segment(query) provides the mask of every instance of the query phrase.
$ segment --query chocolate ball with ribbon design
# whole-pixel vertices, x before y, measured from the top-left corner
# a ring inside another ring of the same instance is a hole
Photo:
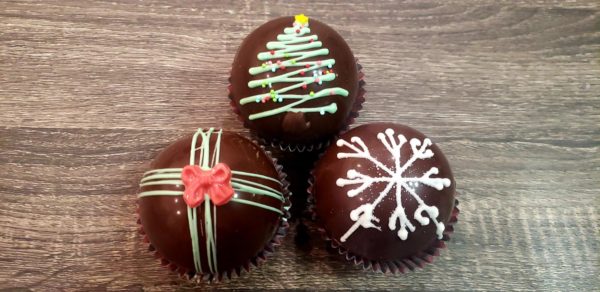
[[[281,168],[261,147],[239,135],[211,128],[206,130],[200,129],[193,135],[177,141],[161,152],[152,163],[152,170],[145,173],[141,181],[138,203],[139,220],[143,234],[162,261],[181,274],[193,279],[220,280],[231,277],[258,264],[278,245],[288,226],[289,195]]]

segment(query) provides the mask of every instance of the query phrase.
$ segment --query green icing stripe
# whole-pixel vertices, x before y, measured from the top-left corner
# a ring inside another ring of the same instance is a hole
[[[328,59],[322,61],[321,65],[313,64],[313,62],[308,62],[292,63],[289,61],[285,61],[281,64],[287,67],[303,67],[304,69],[293,71],[280,75],[263,79],[250,81],[247,85],[251,88],[255,88],[260,86],[264,84],[272,83],[287,82],[302,82],[306,81],[306,84],[313,83],[315,79],[314,76],[306,77],[290,77],[298,75],[303,71],[305,72],[321,68],[331,65],[331,66],[335,64],[335,59]],[[253,75],[271,71],[269,68],[257,67],[253,67],[248,71]],[[325,75],[321,75],[323,81],[330,81],[335,79],[335,74],[329,73]],[[252,99],[251,98],[244,98],[244,100]],[[306,69],[306,65],[309,65],[310,67]],[[290,62],[289,64],[286,62]]]
[[[142,183],[139,185],[140,187],[152,185],[181,185],[183,184],[181,180],[160,180],[158,181],[153,181]]]
[[[251,185],[267,190],[280,196],[282,196],[282,194],[281,192],[277,190],[262,184],[258,183],[243,179],[237,178],[232,178],[231,180],[242,184]]]
[[[209,196],[205,194],[204,209],[205,218],[206,242],[206,246],[207,262],[209,269],[211,273],[216,273],[217,269],[216,247],[214,238],[215,234],[214,227],[212,223],[211,208],[211,204]]]
[[[154,191],[150,191],[140,192],[142,193],[138,194],[138,198],[149,196],[176,196],[183,195],[183,191],[162,190],[152,190]]]
[[[281,181],[274,179],[270,177],[258,174],[251,173],[240,171],[238,171],[232,170],[232,174],[235,175],[247,176],[252,177],[260,178],[278,183],[279,185],[283,185],[281,182]]]
[[[278,214],[283,215],[283,213],[281,210],[262,204],[252,201],[236,198],[232,198],[231,201],[234,202],[245,204],[261,208],[278,213]]]
[[[296,106],[304,103],[308,101],[329,95],[328,91],[329,92],[333,90],[334,91],[337,89],[344,91],[344,96],[347,96],[348,92],[343,89],[339,88],[333,88],[329,89],[324,89],[316,93],[311,96],[303,98],[300,100],[281,107],[275,109],[262,112],[257,114],[253,114],[248,117],[252,120],[262,118],[281,113],[290,111],[291,112],[303,112],[312,111],[310,112],[318,111],[322,113],[326,112],[333,113],[337,110],[337,106],[332,110],[330,105],[326,106],[318,107],[310,109],[306,109],[294,108]]]
[[[215,239],[216,233],[216,229],[212,222],[213,217],[217,214],[211,215],[211,204],[209,195],[205,195],[204,205],[205,207],[204,217],[205,217],[206,242],[205,242],[208,266],[211,273],[215,273],[217,270],[217,256]],[[215,144],[215,148],[213,151],[213,156],[212,163],[210,163],[210,137],[213,131],[213,127],[203,136],[203,140],[205,146],[202,150],[204,154],[202,158],[202,168],[211,169],[218,162],[220,154],[220,143],[222,131],[221,129],[217,134],[217,138]]]
[[[264,190],[232,181],[232,186],[235,190],[243,192],[251,193],[259,195],[263,195],[275,198],[283,202],[284,201],[282,195],[266,190]]]
[[[163,169],[156,169],[148,171],[143,174],[143,176],[148,176],[149,174],[158,173],[175,172],[179,172],[179,174],[182,170],[182,168],[165,168]]]
[[[294,112],[322,112],[335,113],[337,110],[337,105],[336,103],[332,103],[327,106],[326,106],[319,108],[294,108],[289,110],[289,111]]]
[[[188,222],[190,233],[191,240],[192,244],[192,249],[194,261],[194,264],[196,271],[200,271],[202,273],[201,261],[201,257],[199,251],[197,224],[197,212],[196,208],[192,208],[188,207],[187,209],[188,217]]]
[[[190,208],[188,205],[188,221],[190,228],[190,235],[192,242],[192,248],[194,264],[196,272],[203,273],[202,271],[201,258],[199,244],[199,239],[197,227],[197,208]],[[191,147],[190,152],[190,165],[194,165],[195,161],[196,151],[197,151],[196,146],[198,135],[202,135],[204,137],[202,129],[198,129],[194,135],[192,139]],[[204,140],[206,139],[202,139],[201,143],[204,148]],[[190,213],[194,214],[190,217]],[[200,157],[202,158],[202,154]]]
[[[198,136],[202,131],[202,129],[198,129],[194,135],[193,136],[191,144],[190,155],[190,161],[189,165],[194,165],[195,163],[195,158],[196,144]]]
[[[267,74],[265,78],[248,82],[248,88],[255,88],[260,86],[272,88],[272,84],[281,83],[293,83],[292,85],[261,94],[245,97],[240,100],[240,105],[256,102],[282,102],[286,100],[296,100],[296,101],[273,109],[249,115],[250,121],[288,112],[331,114],[337,112],[337,105],[333,103],[324,106],[310,107],[297,107],[309,101],[333,95],[348,96],[349,92],[345,89],[338,87],[324,89],[315,93],[311,91],[306,94],[283,94],[289,91],[303,87],[304,89],[309,84],[317,83],[321,86],[323,82],[330,82],[336,78],[336,73],[323,73],[322,68],[327,67],[332,68],[335,63],[334,59],[300,62],[305,59],[329,55],[329,49],[323,48],[323,44],[316,35],[308,35],[311,31],[307,24],[301,27],[294,23],[294,27],[284,27],[284,34],[279,34],[276,41],[271,41],[266,44],[267,52],[260,52],[257,56],[258,60],[265,61],[261,66],[249,68],[249,73],[253,76],[270,72],[274,73],[285,68],[301,68],[296,70],[273,76]],[[280,60],[276,62],[269,61],[276,59]]]
[[[141,183],[153,180],[164,179],[180,179],[181,177],[181,172],[177,173],[160,173],[152,174],[148,176],[141,179]]]

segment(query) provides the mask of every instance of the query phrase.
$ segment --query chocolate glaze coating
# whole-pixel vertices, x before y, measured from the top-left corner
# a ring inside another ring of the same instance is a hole
[[[216,207],[217,263],[219,276],[244,267],[246,270],[251,262],[255,264],[256,258],[262,256],[265,249],[270,249],[270,243],[281,230],[283,223],[279,214],[263,209],[230,201],[224,205]],[[176,266],[181,273],[195,274],[192,247],[187,214],[187,206],[181,196],[146,196],[139,199],[139,215],[143,230],[151,244],[160,256]],[[280,180],[280,168],[275,166],[273,161],[260,147],[243,137],[236,134],[224,132],[221,138],[220,162],[227,164],[233,170],[255,173]],[[151,169],[172,168],[181,168],[189,164],[192,135],[175,142],[162,151],[151,164]],[[271,197],[236,191],[235,197],[264,204],[283,211],[285,214],[284,205],[288,203],[286,184],[282,186],[274,182],[259,178],[252,178],[251,180],[282,192],[286,198],[285,203]],[[207,262],[205,238],[203,231],[204,203],[197,208],[199,242],[201,254],[202,269],[206,275],[209,269]],[[165,190],[184,191],[184,185],[153,185],[140,188],[140,192],[155,190]],[[210,146],[212,150],[216,141],[216,135],[211,135]],[[195,162],[200,160],[200,154],[197,150]]]
[[[350,217],[350,212],[365,203],[373,202],[386,187],[386,182],[375,183],[351,199],[347,194],[349,190],[357,188],[360,184],[337,186],[336,181],[340,178],[346,179],[348,170],[352,169],[371,177],[381,177],[386,176],[385,172],[366,159],[358,158],[350,158],[338,159],[337,154],[341,152],[347,153],[354,152],[346,146],[338,146],[332,143],[318,162],[313,172],[314,178],[312,193],[315,203],[314,211],[329,237],[336,245],[340,245],[351,254],[373,262],[399,261],[431,249],[437,239],[436,228],[432,222],[423,227],[413,216],[419,204],[403,187],[401,194],[403,207],[409,220],[416,228],[414,232],[409,232],[406,240],[401,240],[397,234],[400,224],[392,231],[388,226],[388,221],[397,204],[395,198],[396,186],[394,185],[388,194],[374,210],[374,214],[380,221],[376,223],[381,229],[359,227],[344,243],[339,240],[355,222]],[[432,167],[437,167],[440,173],[430,176],[434,178],[449,178],[451,185],[440,190],[420,183],[414,190],[427,205],[437,207],[439,211],[438,221],[446,224],[451,217],[455,201],[455,182],[448,162],[439,148],[434,144],[429,147],[434,154],[432,158],[422,160],[418,158],[413,165],[404,171],[403,177],[420,177]],[[352,137],[361,137],[372,156],[391,169],[395,169],[394,160],[390,153],[377,137],[378,133],[382,133],[387,129],[393,129],[395,138],[402,133],[408,141],[401,147],[401,166],[412,156],[410,141],[414,137],[422,141],[425,137],[423,134],[407,126],[389,123],[377,123],[357,127],[341,135],[340,138],[350,142]]]
[[[233,63],[230,80],[230,97],[243,119],[245,126],[256,132],[261,137],[270,140],[272,139],[289,143],[305,144],[321,141],[341,130],[347,123],[357,96],[359,86],[359,76],[356,61],[350,49],[344,40],[335,30],[321,22],[311,18],[308,23],[312,34],[316,34],[323,44],[323,48],[329,48],[329,55],[309,58],[301,61],[311,61],[329,58],[335,59],[334,71],[339,75],[333,80],[319,85],[315,83],[309,84],[306,89],[299,88],[286,92],[290,94],[305,94],[311,91],[317,92],[325,88],[340,87],[350,91],[347,97],[335,95],[316,99],[304,103],[301,107],[313,107],[329,105],[334,101],[337,105],[337,111],[333,114],[322,115],[318,112],[308,113],[295,113],[289,112],[249,121],[249,115],[279,107],[290,103],[295,100],[285,100],[281,102],[251,103],[243,105],[239,103],[242,98],[259,94],[268,94],[271,88],[248,88],[248,82],[252,80],[266,78],[266,74],[280,74],[269,72],[253,76],[248,73],[249,68],[261,65],[263,61],[257,59],[258,53],[268,51],[266,47],[267,42],[276,40],[278,34],[282,34],[285,27],[291,27],[294,21],[294,17],[282,17],[263,24],[246,37],[239,49]],[[272,89],[276,90],[291,85],[288,83],[274,83]],[[313,72],[307,72],[308,76]]]

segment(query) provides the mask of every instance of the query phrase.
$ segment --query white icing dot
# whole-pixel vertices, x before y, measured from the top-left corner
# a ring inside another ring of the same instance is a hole
[[[401,240],[406,240],[408,235],[408,231],[407,230],[403,228],[398,231],[398,235]]]

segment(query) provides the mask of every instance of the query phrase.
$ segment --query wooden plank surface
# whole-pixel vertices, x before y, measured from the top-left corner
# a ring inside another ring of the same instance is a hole
[[[303,13],[327,22],[344,36],[364,67],[367,84],[367,101],[356,124],[392,120],[416,127],[437,141],[453,165],[462,208],[452,241],[433,266],[406,275],[390,276],[360,271],[326,250],[312,223],[294,220],[294,228],[279,251],[265,265],[242,278],[219,284],[215,288],[394,289],[442,290],[596,290],[600,285],[600,152],[600,5],[595,1],[349,1],[138,1],[3,1],[0,5],[0,266],[0,289],[167,290],[192,286],[158,266],[136,232],[134,200],[137,182],[153,157],[171,141],[202,126],[218,126],[247,134],[230,110],[226,96],[228,71],[241,39],[261,23],[278,16]],[[295,214],[302,213],[304,171],[295,170]],[[284,157],[287,169],[295,168],[293,158]]]

